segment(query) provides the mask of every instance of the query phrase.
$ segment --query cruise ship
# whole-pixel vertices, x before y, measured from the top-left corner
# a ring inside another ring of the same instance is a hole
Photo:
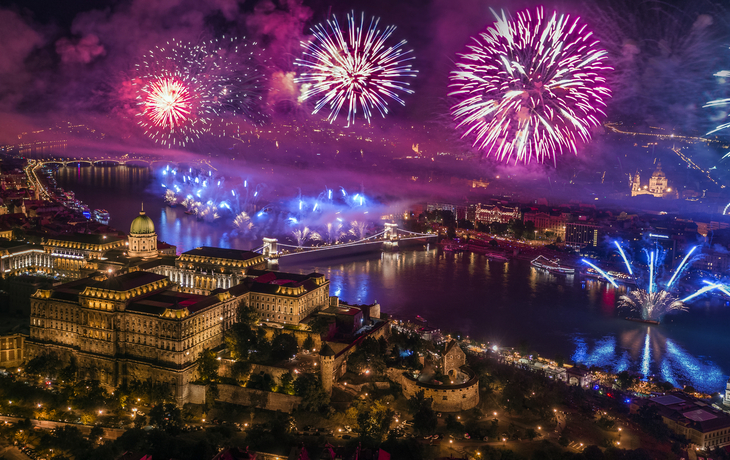
[[[531,261],[531,265],[536,268],[545,270],[555,274],[574,274],[575,270],[573,268],[561,266],[558,259],[551,260],[541,255]]]

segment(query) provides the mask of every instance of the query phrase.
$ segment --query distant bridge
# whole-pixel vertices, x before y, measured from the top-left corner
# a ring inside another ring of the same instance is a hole
[[[157,158],[151,158],[123,155],[122,156],[84,157],[76,157],[40,159],[29,159],[27,166],[25,167],[27,177],[38,191],[39,196],[51,200],[56,198],[53,192],[45,188],[36,171],[37,169],[50,164],[56,164],[66,166],[70,164],[87,164],[92,166],[100,164],[108,164],[125,165],[129,163],[144,163],[150,166],[156,163],[171,164],[178,164],[182,163],[199,166],[203,165],[213,170],[218,170],[212,166],[208,160],[197,160],[180,162]]]
[[[413,232],[397,228],[397,224],[386,223],[383,231],[374,235],[352,242],[318,246],[300,246],[281,243],[275,238],[264,238],[262,246],[252,251],[262,254],[270,261],[277,261],[283,258],[296,258],[303,255],[314,254],[324,257],[331,257],[336,256],[338,252],[343,254],[357,252],[359,248],[365,251],[372,249],[397,249],[400,242],[417,241],[427,242],[431,239],[436,239],[439,235]]]
[[[177,164],[182,163],[194,165],[204,165],[211,169],[216,170],[207,160],[178,161],[160,158],[136,157],[137,156],[122,155],[124,156],[87,157],[50,158],[46,159],[30,160],[30,162],[36,166],[43,166],[51,164],[55,164],[64,166],[79,164],[95,165],[104,164],[124,165],[136,163],[138,164],[142,163],[150,166],[156,163],[169,164]]]

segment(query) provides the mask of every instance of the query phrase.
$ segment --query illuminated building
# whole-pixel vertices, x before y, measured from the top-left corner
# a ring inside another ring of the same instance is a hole
[[[566,223],[565,238],[565,244],[569,247],[576,249],[584,248],[588,246],[597,247],[599,239],[599,227],[593,223],[581,222]]]
[[[631,412],[635,413],[641,406],[647,405],[654,406],[657,410],[663,421],[671,430],[686,437],[690,443],[700,449],[713,449],[730,445],[730,415],[714,408],[704,402],[683,393],[673,393],[648,399],[635,398],[631,404]]]
[[[662,171],[660,162],[657,163],[657,168],[653,173],[649,181],[649,184],[642,187],[641,182],[640,175],[638,171],[632,176],[630,176],[631,184],[631,197],[642,195],[652,195],[657,198],[668,197],[672,196],[676,198],[676,190],[672,195],[672,190],[668,185],[668,180],[664,172]]]
[[[131,225],[128,240],[129,249],[128,252],[129,257],[153,258],[158,256],[157,247],[157,237],[152,219],[148,217],[142,208],[139,216],[134,219]]]
[[[267,271],[263,255],[247,251],[204,247],[191,250],[178,257],[155,256],[152,260],[131,259],[124,274],[112,276],[112,272],[92,272],[86,277],[55,286],[38,289],[31,297],[30,314],[30,335],[26,343],[28,358],[52,352],[65,363],[75,358],[81,377],[97,379],[109,389],[130,381],[151,379],[169,384],[178,404],[190,401],[189,382],[195,379],[195,361],[204,349],[222,346],[224,333],[235,321],[237,307],[244,305],[254,308],[263,322],[295,325],[314,312],[329,307],[329,281],[319,273],[304,275]],[[150,238],[156,238],[153,226],[142,213],[131,225],[130,243],[139,253],[151,255]],[[75,242],[68,250],[77,251],[79,261],[90,261],[79,252],[85,251],[97,256],[99,247]],[[104,243],[118,245],[122,240]],[[77,271],[87,268],[79,263]]]
[[[235,321],[237,307],[243,304],[255,308],[264,322],[296,324],[312,312],[325,307],[329,301],[329,282],[320,274],[298,275],[259,271],[257,277],[246,278],[243,283],[205,295],[182,292],[177,285],[164,276],[143,271],[137,271],[105,279],[95,276],[73,281],[47,289],[40,289],[31,298],[30,338],[27,343],[29,357],[54,352],[63,362],[75,358],[82,376],[96,379],[109,388],[134,380],[152,380],[169,383],[178,402],[183,403],[189,400],[188,383],[194,379],[195,361],[202,350],[222,346],[224,333]]]
[[[519,220],[521,217],[521,213],[519,207],[510,207],[498,205],[483,205],[479,204],[475,211],[475,220],[480,223],[487,224],[495,222],[504,223],[508,223],[513,220]]]
[[[526,223],[530,221],[534,223],[535,229],[539,232],[550,232],[554,233],[556,237],[559,237],[564,240],[565,239],[566,225],[570,214],[557,211],[545,212],[531,210],[523,214],[523,221]]]
[[[264,256],[253,252],[209,247],[202,247],[185,252],[179,257],[162,257],[158,259],[142,263],[132,268],[151,272],[163,275],[179,285],[182,291],[203,295],[207,295],[214,290],[221,288],[227,289],[238,284],[246,277],[249,269],[261,269],[266,267],[266,260]]]

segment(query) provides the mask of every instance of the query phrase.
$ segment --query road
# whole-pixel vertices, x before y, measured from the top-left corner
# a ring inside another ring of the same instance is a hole
[[[8,460],[30,460],[30,458],[24,454],[17,448],[13,446],[10,446],[0,450],[0,458]]]

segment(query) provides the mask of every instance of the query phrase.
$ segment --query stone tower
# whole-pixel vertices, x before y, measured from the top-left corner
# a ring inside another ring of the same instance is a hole
[[[334,378],[334,374],[335,352],[328,344],[324,343],[320,351],[320,374],[323,387],[325,391],[328,395],[331,395]]]
[[[730,379],[728,379],[726,386],[725,399],[724,397],[723,403],[725,406],[730,407]]]

